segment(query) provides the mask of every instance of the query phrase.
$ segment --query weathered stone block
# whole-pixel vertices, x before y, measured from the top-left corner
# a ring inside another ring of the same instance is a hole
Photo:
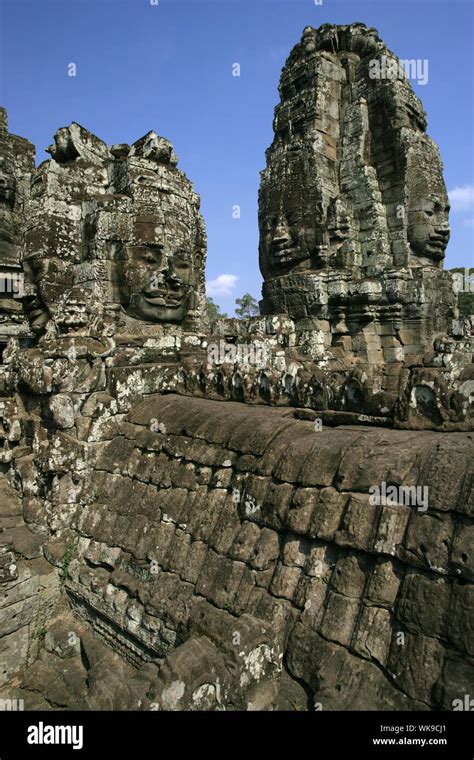
[[[352,637],[360,605],[359,600],[346,597],[332,591],[330,591],[328,597],[327,605],[320,628],[320,632],[324,638],[334,641],[344,646],[349,646]]]
[[[375,660],[383,666],[386,662],[390,647],[391,637],[391,617],[389,611],[385,609],[377,607],[369,607],[363,606],[357,630],[354,637],[353,646],[354,650],[363,657]]]

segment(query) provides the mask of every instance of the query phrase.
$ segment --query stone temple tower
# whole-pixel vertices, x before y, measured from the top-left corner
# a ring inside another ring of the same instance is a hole
[[[260,267],[264,278],[262,314],[286,313],[303,329],[323,331],[327,348],[340,346],[357,361],[390,363],[432,348],[434,336],[449,333],[456,308],[450,275],[441,269],[449,236],[448,215],[449,207],[438,148],[426,133],[427,117],[397,58],[387,48],[375,30],[358,23],[347,26],[325,25],[316,30],[308,26],[284,65],[279,85],[280,101],[275,110],[273,142],[267,152],[267,167],[262,173],[259,197]]]

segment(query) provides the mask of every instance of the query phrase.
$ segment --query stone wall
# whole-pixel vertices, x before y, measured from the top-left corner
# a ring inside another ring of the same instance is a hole
[[[469,693],[474,674],[470,627],[474,572],[472,549],[472,435],[375,430],[347,427],[317,432],[313,423],[295,419],[292,412],[171,396],[154,396],[135,406],[97,459],[88,491],[79,498],[70,523],[78,540],[64,586],[76,614],[138,671],[122,706],[140,696],[143,708],[199,709],[201,696],[210,709],[242,708],[291,709],[292,702],[319,709],[451,709],[452,700]],[[383,484],[418,488],[418,498],[399,496],[393,504],[371,504],[371,487]],[[44,549],[47,557],[62,556],[53,537]],[[62,475],[57,487],[67,489],[68,474]]]

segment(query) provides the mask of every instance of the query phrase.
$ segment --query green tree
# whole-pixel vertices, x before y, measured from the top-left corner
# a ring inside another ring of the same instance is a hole
[[[237,317],[243,318],[255,316],[259,316],[259,307],[257,302],[250,293],[245,293],[242,297],[236,299],[237,308],[235,310]]]
[[[211,322],[219,318],[224,318],[228,316],[227,313],[221,312],[219,305],[215,303],[211,297],[206,296],[206,300],[207,312],[208,317]]]

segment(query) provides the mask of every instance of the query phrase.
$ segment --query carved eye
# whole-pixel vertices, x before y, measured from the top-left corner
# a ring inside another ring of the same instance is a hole
[[[175,269],[185,270],[192,268],[192,259],[189,254],[185,251],[178,251],[175,255],[173,263]]]
[[[427,209],[425,209],[425,214],[430,217],[433,216],[433,210]]]

